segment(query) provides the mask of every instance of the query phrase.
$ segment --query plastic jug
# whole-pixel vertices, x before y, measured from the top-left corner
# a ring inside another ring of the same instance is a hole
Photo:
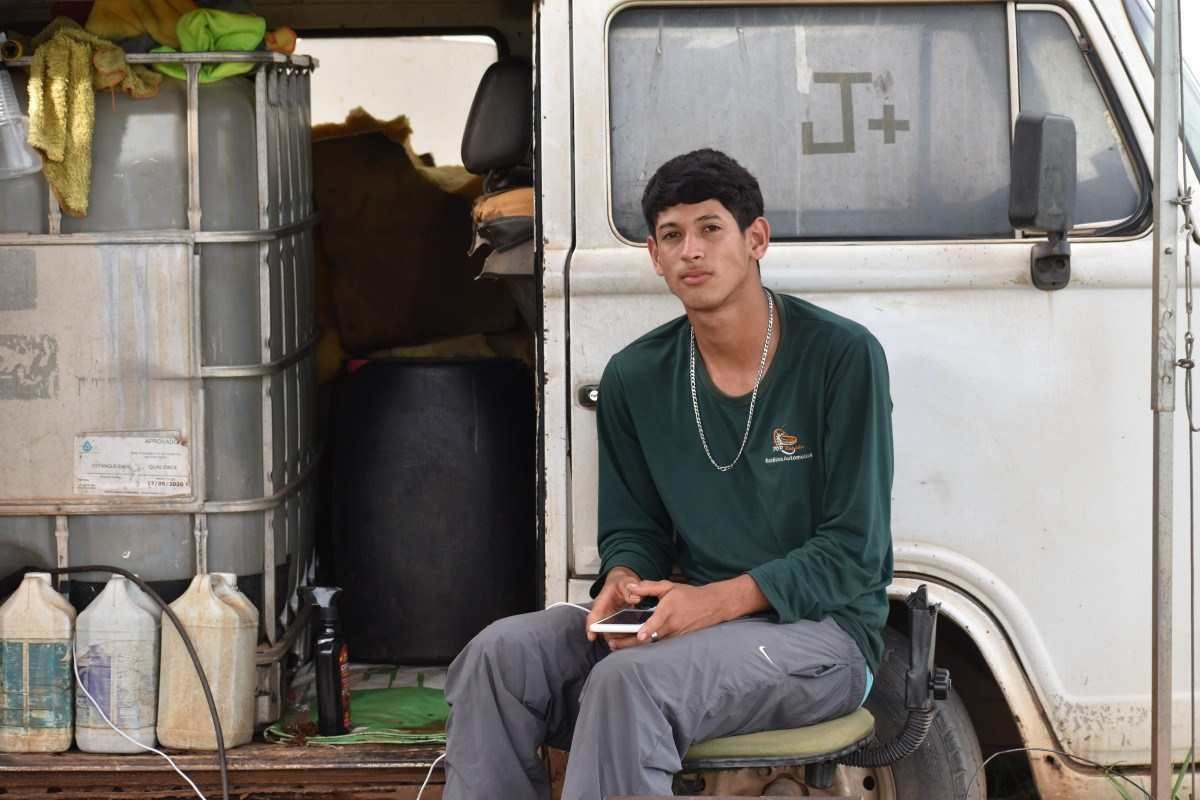
[[[55,588],[53,580],[50,573],[42,572],[36,572],[34,573],[27,573],[26,577],[32,577],[51,589],[50,593],[46,595],[49,602],[66,613],[74,620],[76,616],[75,608],[71,604],[69,600],[59,591]]]
[[[170,606],[188,633],[200,659],[216,704],[226,748],[249,742],[253,735],[256,685],[255,652],[258,628],[257,611],[235,590],[229,588],[223,579],[209,574],[195,576],[187,591]],[[159,741],[165,746],[186,749],[215,750],[216,741],[208,708],[195,670],[179,635],[170,620],[163,620],[162,631],[157,731]]]
[[[218,594],[228,598],[230,602],[236,604],[240,612],[248,619],[253,619],[257,625],[258,615],[258,610],[245,594],[238,589],[236,573],[228,572],[215,572],[210,574],[214,577],[214,587]]]
[[[235,605],[239,613],[248,624],[253,626],[253,635],[246,631],[242,631],[250,640],[249,644],[245,643],[237,650],[240,657],[249,658],[249,665],[237,663],[234,668],[253,675],[257,693],[257,669],[255,661],[259,619],[259,612],[251,600],[238,589],[237,574],[232,572],[213,572],[214,588],[225,599]],[[257,696],[256,698],[256,723],[258,720]]]
[[[162,616],[162,610],[158,603],[147,594],[135,583],[127,581],[126,585],[129,595],[138,606],[152,615],[156,621],[160,621]]]
[[[103,753],[133,753],[143,750],[108,726],[93,703],[93,699],[109,720],[135,741],[147,746],[155,744],[159,655],[159,619],[142,604],[151,601],[123,576],[114,574],[104,589],[78,617],[75,647],[79,673],[79,684],[76,688],[76,743],[81,751]]]
[[[0,180],[16,178],[39,171],[43,167],[40,155],[27,144],[28,120],[21,112],[18,102],[14,85],[6,68],[0,64]]]
[[[0,752],[59,752],[69,748],[72,740],[73,705],[72,698],[73,675],[71,645],[75,619],[74,610],[52,586],[47,573],[28,573],[11,597],[0,608]]]

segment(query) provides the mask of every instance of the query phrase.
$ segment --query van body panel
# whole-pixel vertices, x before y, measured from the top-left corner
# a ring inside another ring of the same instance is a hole
[[[537,91],[535,152],[539,163],[539,200],[538,233],[543,254],[541,268],[543,304],[542,361],[537,372],[543,388],[540,394],[544,456],[542,521],[544,532],[544,597],[547,604],[565,600],[569,568],[570,490],[569,378],[567,363],[567,309],[565,289],[567,269],[574,242],[573,98],[571,94],[570,43],[570,6],[565,3],[549,3],[537,13],[535,50]]]

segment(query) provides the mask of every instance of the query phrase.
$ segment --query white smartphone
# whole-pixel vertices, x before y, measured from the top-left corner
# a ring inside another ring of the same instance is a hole
[[[654,614],[654,609],[640,609],[628,608],[617,612],[603,619],[591,624],[589,631],[599,633],[636,633],[642,626]]]

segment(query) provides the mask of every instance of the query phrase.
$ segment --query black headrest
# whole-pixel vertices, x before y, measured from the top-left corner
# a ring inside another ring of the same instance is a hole
[[[532,139],[532,74],[530,64],[519,58],[506,58],[491,65],[483,75],[473,101],[464,133],[461,152],[463,164],[471,173],[482,174],[495,170],[508,169],[525,163],[530,155]]]

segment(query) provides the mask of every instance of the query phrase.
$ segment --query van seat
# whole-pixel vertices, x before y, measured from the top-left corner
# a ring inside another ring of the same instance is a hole
[[[509,57],[500,60],[488,67],[481,79],[469,112],[462,143],[461,154],[464,167],[473,174],[484,175],[484,193],[490,193],[518,186],[532,186],[532,146],[533,130],[532,107],[532,71],[530,63],[522,59]]]
[[[484,175],[483,194],[473,208],[474,241],[472,251],[484,244],[492,247],[479,276],[502,280],[531,329],[537,328],[537,289],[534,281],[536,252],[534,240],[535,218],[535,200],[533,191],[532,150],[533,127],[532,110],[533,74],[529,62],[516,58],[504,58],[491,65],[484,73],[472,103],[464,133],[461,153],[464,165],[471,173]]]

